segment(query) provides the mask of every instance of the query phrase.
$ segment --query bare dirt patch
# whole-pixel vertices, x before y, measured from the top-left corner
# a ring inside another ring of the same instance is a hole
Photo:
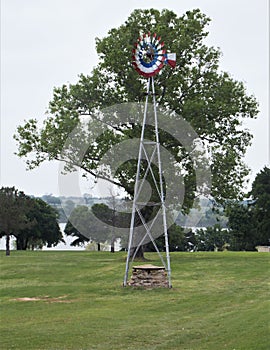
[[[38,297],[24,297],[12,299],[12,300],[24,302],[39,301],[44,301],[48,303],[71,303],[72,301],[73,300],[65,299],[67,296],[63,295],[65,296],[53,297],[46,296]]]

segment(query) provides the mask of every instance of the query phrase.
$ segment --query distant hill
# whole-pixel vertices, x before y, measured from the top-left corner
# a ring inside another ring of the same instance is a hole
[[[176,224],[183,227],[190,226],[190,222],[196,224],[191,226],[202,227],[206,227],[213,226],[217,224],[221,224],[221,227],[225,228],[227,223],[227,219],[224,215],[223,208],[214,206],[212,201],[206,198],[202,198],[199,204],[199,208],[192,208],[188,217],[180,213],[176,220]],[[41,198],[46,202],[52,206],[57,209],[60,215],[59,222],[62,223],[66,223],[68,220],[68,218],[74,208],[79,205],[84,205],[90,207],[96,204],[104,203],[109,205],[111,197],[102,197],[104,198],[93,197],[85,193],[82,197],[77,197],[73,196],[67,197],[62,196],[58,197],[51,195],[43,195]],[[119,205],[120,205],[123,199],[115,198]]]
[[[91,207],[95,204],[99,204],[103,203],[107,205],[111,198],[112,197],[102,197],[104,198],[93,197],[87,194],[86,194],[81,197],[77,197],[73,196],[66,197],[62,196],[58,197],[51,195],[44,195],[40,198],[53,207],[58,210],[60,216],[59,218],[59,222],[62,223],[66,223],[68,220],[68,218],[71,213],[76,206],[81,205]],[[119,203],[120,204],[122,200],[117,198],[116,199]]]

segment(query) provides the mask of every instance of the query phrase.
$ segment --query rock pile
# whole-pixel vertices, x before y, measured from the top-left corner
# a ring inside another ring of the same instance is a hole
[[[131,278],[129,282],[129,286],[137,287],[152,288],[164,287],[168,288],[169,287],[168,283],[167,274],[164,267],[156,266],[149,264],[148,265],[134,266]]]

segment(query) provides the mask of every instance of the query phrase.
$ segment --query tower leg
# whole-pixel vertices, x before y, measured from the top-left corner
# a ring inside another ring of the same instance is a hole
[[[158,131],[158,121],[156,104],[156,100],[154,82],[154,78],[152,78],[152,82],[153,102],[154,109],[155,125],[155,134],[157,145],[157,149],[158,165],[159,171],[160,191],[160,195],[162,210],[163,222],[165,241],[166,256],[167,264],[168,281],[169,287],[170,288],[172,287],[171,282],[171,271],[170,262],[169,245],[167,227],[166,211],[164,193],[163,183],[162,172],[162,168],[160,152],[159,132]]]
[[[136,203],[138,195],[138,190],[140,175],[140,167],[142,155],[142,151],[143,145],[144,135],[146,120],[148,104],[150,88],[151,86],[151,78],[149,78],[148,81],[146,98],[144,112],[143,121],[141,134],[139,152],[137,166],[136,178],[134,190],[134,195],[132,208],[132,212],[130,228],[128,247],[128,250],[126,262],[126,266],[124,279],[123,286],[125,287],[127,284],[129,269],[130,258],[134,232],[135,217],[136,211]]]

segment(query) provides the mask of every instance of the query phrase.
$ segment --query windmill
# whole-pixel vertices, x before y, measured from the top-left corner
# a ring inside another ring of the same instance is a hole
[[[155,34],[152,36],[148,33],[139,38],[136,43],[133,52],[133,63],[134,67],[139,74],[147,79],[147,89],[142,126],[138,156],[136,177],[134,191],[134,196],[132,208],[126,265],[124,280],[123,285],[127,285],[128,276],[130,264],[133,260],[140,246],[142,245],[146,238],[152,242],[167,272],[168,286],[171,287],[171,273],[169,247],[164,193],[163,174],[160,151],[158,120],[154,76],[158,74],[165,64],[169,64],[173,69],[176,64],[176,54],[172,53],[166,53],[164,46],[164,42],[161,42],[161,38]],[[158,199],[155,203],[151,203],[152,206],[157,205],[162,218],[163,231],[165,239],[166,258],[166,262],[161,255],[153,237],[151,229],[154,226],[146,220],[143,214],[143,208],[150,204],[141,200],[142,194],[147,177],[150,177],[158,195]],[[145,132],[146,132],[149,102],[149,96],[152,96],[152,104],[154,119],[154,138],[150,142],[146,137]],[[142,237],[139,237],[139,241],[134,245],[137,225],[138,220],[143,231]],[[154,171],[152,162],[155,157],[157,160],[157,171]],[[133,259],[131,259],[131,248],[136,247],[133,254]]]

